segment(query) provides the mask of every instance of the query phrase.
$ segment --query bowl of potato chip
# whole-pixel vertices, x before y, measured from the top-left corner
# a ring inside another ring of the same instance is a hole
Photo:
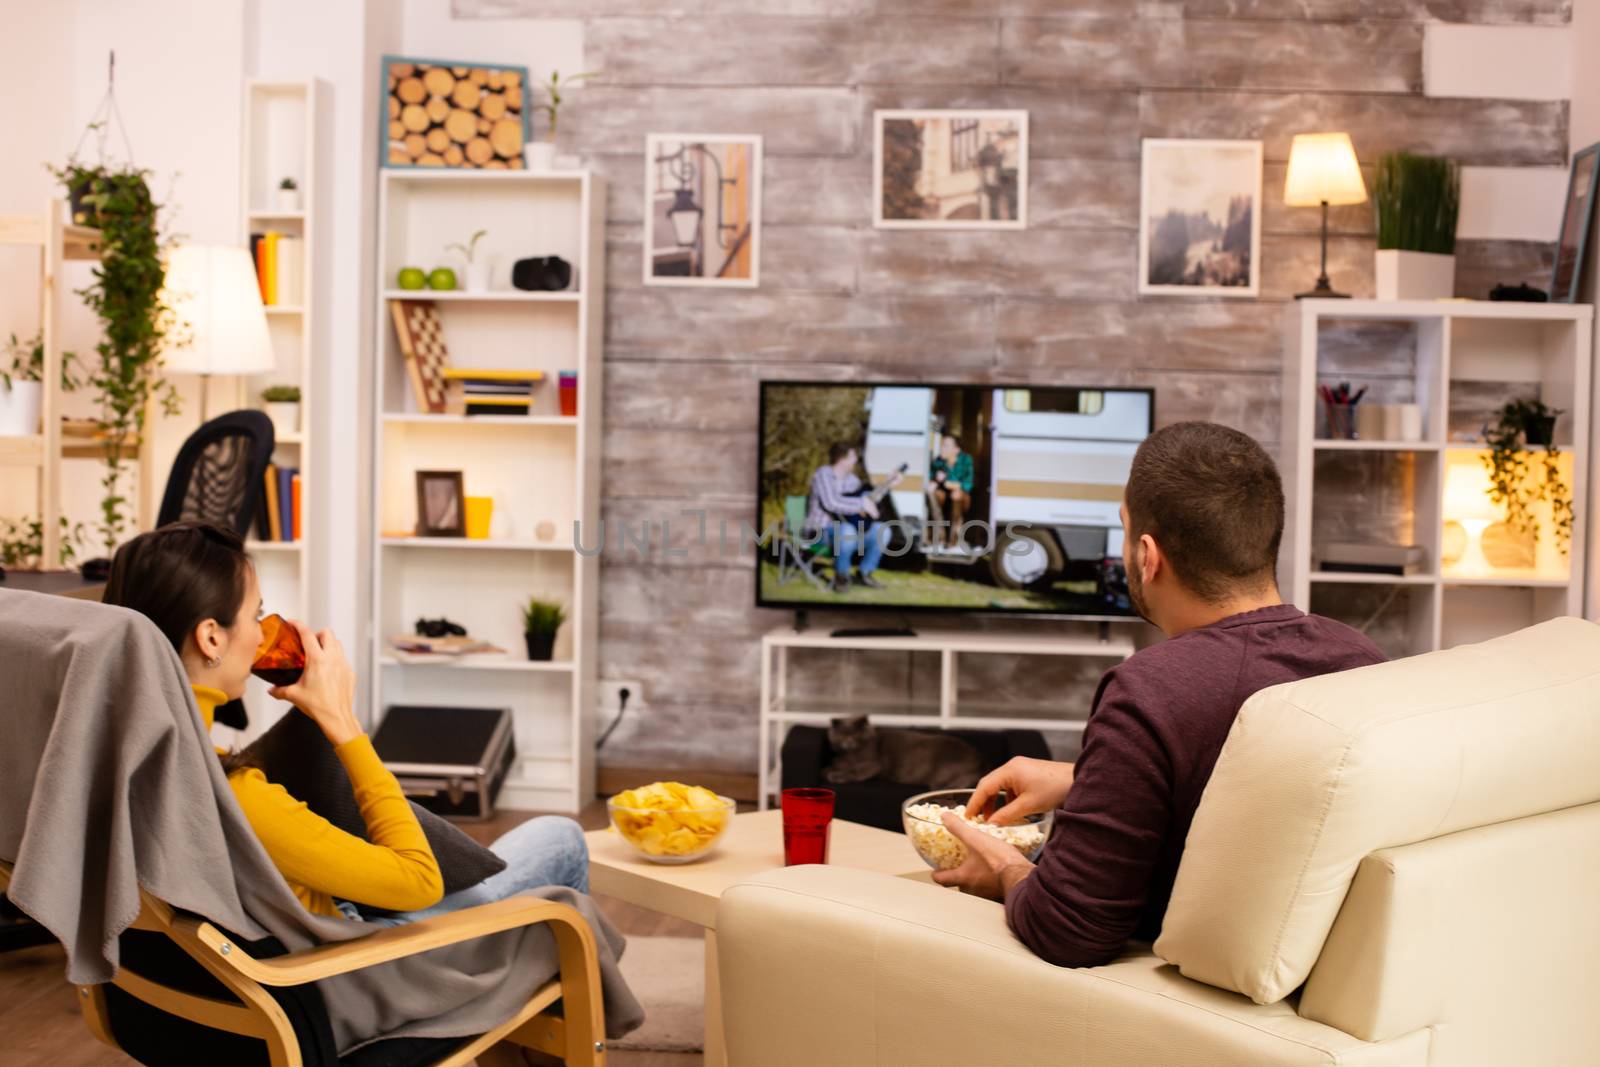
[[[966,859],[968,848],[945,827],[942,820],[945,813],[952,813],[976,829],[1016,847],[1027,860],[1036,861],[1050,834],[1055,814],[1047,812],[1027,816],[1006,825],[990,823],[982,813],[970,818],[965,815],[965,809],[975,790],[971,789],[929,791],[910,798],[902,805],[902,818],[905,831],[915,851],[931,867],[942,870],[954,869]]]
[[[704,788],[676,782],[659,782],[618,793],[607,802],[612,828],[649,861],[667,864],[685,863],[700,859],[711,853],[731,821],[736,808],[736,802]]]

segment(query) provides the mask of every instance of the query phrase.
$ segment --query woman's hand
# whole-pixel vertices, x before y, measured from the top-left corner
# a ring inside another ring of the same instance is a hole
[[[982,778],[975,789],[966,810],[967,817],[977,817],[1002,790],[1010,796],[1010,802],[988,816],[988,822],[1003,825],[1028,815],[1053,810],[1063,803],[1073,783],[1074,764],[1018,756]]]
[[[315,633],[298,621],[290,620],[300,634],[306,657],[306,666],[299,681],[291,685],[273,687],[269,691],[273,697],[288,701],[317,723],[331,744],[337,746],[361,736],[363,731],[353,712],[355,673],[346,656],[342,646],[330,629]]]

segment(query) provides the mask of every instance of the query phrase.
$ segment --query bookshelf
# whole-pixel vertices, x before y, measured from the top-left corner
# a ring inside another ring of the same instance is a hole
[[[298,469],[301,482],[300,539],[265,541],[257,530],[247,539],[262,589],[265,609],[318,625],[308,584],[312,568],[312,481],[317,468],[316,439],[312,429],[318,320],[315,279],[320,181],[318,153],[319,108],[326,106],[326,87],[318,81],[273,81],[250,79],[244,84],[240,240],[251,247],[253,235],[280,234],[279,290],[265,307],[276,366],[266,373],[239,380],[237,406],[265,410],[262,391],[272,385],[297,385],[301,393],[297,426],[275,425],[274,466]],[[267,697],[265,684],[252,677],[246,697],[251,724],[235,741],[242,744],[265,731],[289,706]],[[287,176],[298,185],[296,207],[285,207],[278,203],[278,185]],[[292,263],[281,254],[286,247],[295,249]]]
[[[1593,307],[1586,305],[1532,304],[1467,301],[1304,300],[1287,311],[1283,397],[1283,471],[1287,508],[1280,583],[1286,597],[1302,608],[1365,627],[1390,656],[1403,656],[1478,641],[1558,616],[1583,614],[1590,458]],[[1478,554],[1457,510],[1461,497],[1448,490],[1487,484],[1478,432],[1497,407],[1513,397],[1535,397],[1564,412],[1554,427],[1560,465],[1575,511],[1568,552],[1558,549],[1548,503],[1534,508],[1541,534],[1520,565]],[[1417,404],[1422,410],[1420,440],[1330,440],[1316,387],[1343,381],[1369,388],[1367,402]],[[1325,540],[1417,544],[1424,552],[1421,566],[1402,576],[1320,570],[1317,546]]]
[[[373,433],[371,723],[396,704],[511,708],[518,754],[498,801],[503,808],[576,812],[594,795],[593,721],[597,652],[598,559],[575,550],[574,523],[598,524],[605,241],[603,179],[585,172],[426,170],[380,171]],[[390,311],[390,300],[432,300],[453,367],[544,371],[527,415],[453,415],[423,411],[416,401]],[[418,536],[415,474],[418,469],[461,471],[466,495],[491,497],[494,511],[487,539]],[[493,264],[487,292],[395,289],[401,268],[451,266],[464,278],[463,264],[445,248],[486,229],[478,250]],[[417,618],[443,615],[504,651],[445,659],[405,654],[390,648],[389,637],[412,632]],[[562,601],[568,613],[550,662],[529,662],[523,646],[520,604],[532,595]],[[573,287],[563,292],[520,292],[509,287],[510,265],[519,257],[558,254],[575,265]],[[561,415],[556,373],[578,371],[578,414]]]

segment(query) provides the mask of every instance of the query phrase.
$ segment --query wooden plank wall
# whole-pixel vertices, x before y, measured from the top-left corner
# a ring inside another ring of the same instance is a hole
[[[658,523],[651,552],[607,546],[602,576],[602,677],[642,680],[646,703],[607,745],[602,763],[753,770],[759,635],[786,616],[755,609],[751,558],[695,544],[698,520],[679,509],[704,509],[711,532],[754,515],[757,382],[763,378],[900,378],[1154,385],[1160,422],[1203,417],[1240,427],[1276,450],[1279,427],[1279,325],[1285,302],[1316,276],[1318,212],[1281,205],[1289,138],[1309,130],[1348,129],[1364,163],[1393,148],[1451,155],[1466,165],[1563,166],[1567,157],[1568,103],[1430,98],[1422,95],[1424,22],[1566,25],[1572,0],[453,0],[457,18],[562,17],[584,19],[586,65],[605,77],[571,95],[563,144],[610,178],[604,517],[610,522]],[[1135,273],[1141,137],[1259,138],[1264,141],[1263,294],[1259,301],[1136,298]],[[1023,233],[891,232],[871,228],[872,111],[892,107],[1006,107],[1030,111],[1030,228]],[[761,133],[766,143],[762,285],[757,291],[645,288],[641,284],[643,146],[648,132]],[[933,699],[932,663],[858,655],[811,665],[803,684],[848,699]],[[990,699],[1085,711],[1097,670],[1000,663],[971,675],[972,689]],[[1459,293],[1481,297],[1495,281],[1545,283],[1552,248],[1537,242],[1463,241],[1459,250]],[[1335,209],[1329,268],[1341,289],[1371,296],[1373,224],[1367,207]],[[682,556],[668,557],[659,546],[661,520],[671,520]],[[1370,338],[1349,337],[1349,358],[1358,366]]]

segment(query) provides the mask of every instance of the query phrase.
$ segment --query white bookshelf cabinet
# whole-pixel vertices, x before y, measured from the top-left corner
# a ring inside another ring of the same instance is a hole
[[[603,180],[586,172],[423,170],[381,171],[374,387],[378,410],[374,421],[372,723],[393,705],[509,707],[513,712],[517,757],[498,802],[502,808],[576,812],[595,795],[593,704],[597,662],[598,558],[575,550],[574,523],[598,529],[601,438],[605,194]],[[392,299],[434,301],[453,367],[543,370],[529,416],[463,416],[426,413],[416,405],[388,305]],[[461,470],[466,495],[492,497],[494,510],[487,541],[416,536],[415,471]],[[395,289],[401,268],[451,266],[464,281],[464,264],[445,247],[466,241],[479,229],[488,231],[477,248],[493,265],[488,292]],[[439,659],[396,653],[388,639],[413,632],[417,619],[446,616],[506,652]],[[527,661],[519,606],[534,595],[563,602],[568,613],[549,663]],[[523,292],[510,288],[509,274],[516,258],[557,254],[574,265],[574,284],[563,292]],[[559,370],[578,371],[578,414],[560,415],[557,379]]]
[[[1280,577],[1284,594],[1298,606],[1360,626],[1386,616],[1374,635],[1392,657],[1478,641],[1560,615],[1583,615],[1588,502],[1593,310],[1592,306],[1458,301],[1306,300],[1287,311],[1283,389],[1283,474],[1288,508]],[[1481,473],[1484,446],[1471,440],[1494,408],[1514,397],[1535,397],[1564,412],[1554,430],[1563,476],[1571,491],[1574,516],[1569,552],[1558,551],[1547,503],[1534,510],[1541,529],[1532,566],[1496,568],[1445,559],[1448,474],[1458,463]],[[1317,387],[1343,381],[1370,389],[1365,402],[1416,403],[1422,408],[1422,436],[1417,441],[1329,440]],[[1409,543],[1423,547],[1425,559],[1417,573],[1395,576],[1317,570],[1315,545],[1325,540]],[[1351,328],[1387,331],[1384,345],[1368,348],[1350,340]],[[1343,341],[1329,345],[1330,335],[1343,331]]]

